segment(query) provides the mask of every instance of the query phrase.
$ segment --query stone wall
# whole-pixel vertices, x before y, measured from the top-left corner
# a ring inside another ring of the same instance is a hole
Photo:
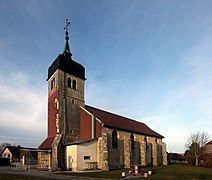
[[[143,140],[141,140],[140,143],[141,149],[140,147],[141,153],[141,165],[143,166],[147,165],[147,160],[146,155],[147,151],[146,148],[147,150],[147,145],[145,141]]]
[[[64,72],[60,70],[57,70],[58,76],[58,91],[59,97],[58,95],[59,101],[59,107],[60,105],[59,112],[59,120],[60,134],[64,134],[63,143],[64,144],[79,140],[80,134],[80,106],[84,106],[84,80],[77,77]],[[77,84],[77,85],[76,89],[67,86],[67,82],[68,78],[71,78],[71,80],[75,80]]]
[[[212,144],[207,144],[205,148],[204,153],[212,153]]]
[[[57,116],[57,133],[60,134],[64,134],[63,143],[64,144],[79,140],[80,132],[80,106],[84,106],[84,80],[82,79],[67,73],[59,69],[54,72],[54,74],[49,78],[48,83],[48,90],[49,98],[54,90],[57,89],[57,95],[55,96],[57,102],[57,106],[55,103],[55,111],[57,111],[57,115],[53,112],[48,112],[52,114],[49,115]],[[76,84],[76,88],[75,90],[72,86],[68,88],[68,79],[69,77],[72,81],[75,80]],[[54,88],[52,88],[52,81],[54,81]]]
[[[104,170],[124,168],[130,168],[131,165],[137,164],[141,164],[142,166],[151,165],[157,166],[160,165],[167,165],[166,148],[166,144],[162,142],[162,139],[138,134],[134,134],[134,149],[132,150],[130,137],[131,133],[123,131],[117,130],[118,142],[118,148],[113,150],[112,145],[112,133],[113,129],[104,127],[102,127],[102,137],[98,141],[98,157],[97,157],[99,168]]]
[[[130,139],[125,137],[124,140],[124,168],[130,168],[131,163],[130,158]]]
[[[47,170],[51,169],[51,150],[47,150],[43,151],[39,151],[38,154],[38,161],[37,168],[41,169],[42,170]]]
[[[62,147],[61,142],[62,135],[61,134],[57,134],[55,137],[55,138],[52,145],[52,151],[51,168],[53,171],[56,170],[63,169],[62,162],[63,164],[62,159],[63,154],[65,154],[65,152],[64,151],[60,151],[62,150],[61,147]]]
[[[107,171],[109,170],[108,161],[108,137],[107,133],[103,131],[102,133],[102,137],[100,137],[98,138],[97,149],[97,156],[98,168],[104,170],[102,171]]]
[[[162,151],[163,161],[163,165],[168,165],[167,157],[166,144],[167,143],[162,142]]]

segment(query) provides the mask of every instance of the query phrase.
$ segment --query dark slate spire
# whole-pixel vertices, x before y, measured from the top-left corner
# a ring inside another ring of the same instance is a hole
[[[66,29],[65,34],[65,39],[66,41],[63,53],[64,56],[71,59],[72,54],[71,54],[68,41],[69,40],[68,31],[68,25],[71,23],[67,21],[69,20],[67,18],[66,21],[66,26],[64,28],[65,31]]]
[[[72,55],[70,51],[68,40],[69,40],[68,31],[68,26],[70,23],[67,18],[66,21],[66,26],[64,27],[65,33],[65,39],[66,41],[63,53],[58,55],[58,56],[51,65],[48,69],[48,76],[47,81],[52,76],[57,69],[59,69],[73,75],[78,77],[84,80],[86,79],[85,76],[85,67],[80,64],[74,61],[71,57]]]

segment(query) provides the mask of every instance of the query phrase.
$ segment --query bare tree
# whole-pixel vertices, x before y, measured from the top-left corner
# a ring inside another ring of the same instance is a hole
[[[198,133],[192,133],[188,139],[187,140],[187,141],[185,145],[187,149],[188,148],[190,156],[194,158],[195,158],[195,165],[198,166],[199,162],[199,158],[203,153],[205,149],[207,142],[208,144],[209,139],[209,135],[205,132],[199,133],[201,132],[196,132]]]

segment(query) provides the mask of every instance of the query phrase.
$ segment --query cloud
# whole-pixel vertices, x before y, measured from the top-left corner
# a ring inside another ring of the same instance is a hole
[[[46,97],[45,90],[40,86],[34,86],[32,81],[27,74],[19,71],[19,72],[4,73],[0,73],[0,107],[1,105],[0,114],[0,141],[4,141],[10,140],[11,143],[16,143],[15,139],[23,139],[19,142],[24,142],[28,139],[34,139],[31,143],[34,146],[40,143],[38,139],[37,142],[34,138],[38,138],[42,136],[45,137],[46,127]],[[24,141],[24,136],[26,138]],[[4,136],[7,135],[7,137]]]

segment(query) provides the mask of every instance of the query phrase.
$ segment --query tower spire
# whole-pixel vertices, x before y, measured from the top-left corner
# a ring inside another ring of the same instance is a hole
[[[64,28],[65,32],[65,39],[66,41],[65,46],[63,51],[63,55],[66,56],[66,57],[71,59],[72,54],[71,54],[68,41],[69,40],[68,27],[70,25],[70,21],[69,23],[68,19],[66,19],[66,24]]]

